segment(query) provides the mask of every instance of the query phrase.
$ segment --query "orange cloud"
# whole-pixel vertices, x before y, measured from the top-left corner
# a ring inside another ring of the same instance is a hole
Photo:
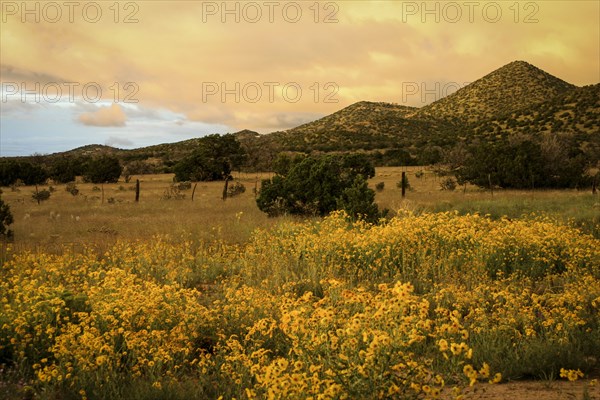
[[[257,10],[241,1],[118,2],[118,16],[112,2],[99,2],[102,18],[93,24],[82,17],[83,6],[75,9],[74,22],[67,21],[68,10],[63,10],[63,18],[56,23],[29,21],[23,23],[18,9],[9,9],[1,26],[3,76],[9,67],[15,79],[48,79],[55,77],[79,84],[78,90],[91,81],[100,84],[105,102],[130,96],[146,108],[166,109],[184,115],[191,120],[249,128],[294,122],[296,117],[282,118],[287,113],[328,114],[359,100],[402,102],[402,84],[430,82],[471,82],[514,60],[525,60],[573,84],[584,85],[600,81],[599,3],[588,1],[552,2],[520,2],[366,1],[320,2],[317,16],[313,2],[277,2],[270,21],[270,10],[258,1],[262,18],[254,22]],[[297,102],[288,101],[280,90],[276,90],[272,102],[265,90],[259,102],[251,102],[241,94],[239,102],[234,95],[203,97],[202,89],[207,83],[232,87],[256,83],[264,89],[265,82],[298,83],[304,96]],[[324,101],[329,92],[324,85],[334,82],[338,87],[333,102]],[[302,5],[302,16],[298,22],[290,22],[295,16],[291,3]],[[128,82],[134,82],[139,90],[135,93],[125,87]],[[501,18],[495,21],[495,5],[501,7]],[[21,2],[7,2],[21,8]],[[476,5],[471,11],[464,4]],[[223,11],[225,5],[233,14]],[[122,115],[118,123],[126,123]]]
[[[124,126],[127,118],[126,115],[122,109],[118,104],[113,104],[108,107],[102,107],[94,112],[87,112],[80,115],[78,119],[82,124],[90,126],[109,127],[109,126],[116,127]]]

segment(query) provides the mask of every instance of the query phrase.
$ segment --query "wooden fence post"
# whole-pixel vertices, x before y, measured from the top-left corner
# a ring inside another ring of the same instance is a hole
[[[193,202],[194,198],[194,197],[197,185],[197,181],[194,185],[192,192],[191,199]]]
[[[222,196],[222,200],[225,201],[227,199],[228,183],[232,178],[233,177],[229,176],[225,179],[225,182]]]
[[[139,202],[140,186],[140,180],[138,179],[136,179],[135,194],[135,202]]]
[[[402,198],[406,197],[405,196],[406,190],[406,173],[404,170],[402,173],[401,187],[402,193]]]

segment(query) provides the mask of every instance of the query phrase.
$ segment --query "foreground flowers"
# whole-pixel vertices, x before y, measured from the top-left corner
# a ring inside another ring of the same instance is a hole
[[[580,378],[599,361],[592,356],[600,353],[600,242],[577,231],[548,221],[495,221],[479,216],[460,216],[448,214],[404,215],[380,226],[348,222],[342,213],[315,223],[286,223],[271,232],[259,232],[242,248],[217,242],[208,245],[165,241],[118,243],[102,255],[90,248],[79,255],[18,254],[1,269],[0,361],[40,393],[55,393],[58,397],[95,398],[152,398],[163,392],[174,398],[403,398],[437,398],[444,390],[460,397],[461,389],[479,382],[497,383],[503,379],[558,374],[571,381]]]

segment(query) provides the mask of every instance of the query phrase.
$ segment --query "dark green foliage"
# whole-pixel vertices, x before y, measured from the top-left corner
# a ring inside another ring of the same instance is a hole
[[[199,147],[189,156],[174,165],[173,169],[176,181],[209,181],[222,180],[230,176],[232,170],[240,168],[245,158],[245,152],[236,138],[231,133],[226,135],[213,135],[207,136],[199,140]]]
[[[78,175],[83,175],[85,171],[84,167],[90,160],[82,157],[71,157],[63,156],[52,161],[51,165],[49,167],[49,177],[53,179],[57,183],[66,183],[74,181]]]
[[[377,204],[374,203],[375,199],[375,192],[368,188],[367,180],[360,174],[355,177],[353,185],[343,190],[342,194],[337,201],[337,208],[344,210],[353,218],[361,218],[374,223],[379,219],[381,215],[379,212]]]
[[[95,183],[116,183],[121,175],[122,167],[117,157],[105,155],[91,160],[87,164],[83,176],[85,181]]]
[[[323,216],[337,209],[344,209],[353,217],[363,216],[370,220],[376,220],[379,216],[377,207],[374,203],[374,192],[367,187],[366,179],[374,177],[374,169],[368,160],[366,156],[356,154],[343,156],[299,157],[290,162],[289,168],[279,168],[279,173],[271,179],[263,181],[257,201],[258,208],[270,215],[285,213],[300,215],[316,215]]]
[[[579,149],[570,143],[571,139],[567,136],[562,137],[554,135],[535,139],[511,140],[505,139],[472,145],[470,149],[470,156],[466,158],[463,166],[457,169],[456,177],[459,183],[468,182],[483,187],[495,186],[503,188],[525,189],[538,188],[572,188],[579,187],[589,184],[589,178],[585,174],[590,161]]]
[[[38,202],[38,204],[43,201],[45,201],[49,199],[51,195],[51,191],[45,189],[40,191],[36,190],[32,195],[32,198]]]
[[[10,207],[0,198],[0,239],[7,238],[12,238],[13,232],[8,228],[14,221],[13,217],[10,211]]]
[[[9,186],[13,184],[18,180],[20,180],[26,185],[32,185],[44,183],[48,177],[48,175],[43,167],[39,165],[24,161],[9,160],[0,161],[0,186]]]
[[[412,166],[417,164],[417,160],[407,151],[403,149],[391,149],[382,154],[381,160],[378,160],[377,165],[392,166]]]

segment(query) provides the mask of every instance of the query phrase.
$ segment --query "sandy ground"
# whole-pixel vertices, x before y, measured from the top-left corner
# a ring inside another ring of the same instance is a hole
[[[545,382],[535,381],[513,382],[495,385],[483,384],[477,385],[465,391],[464,399],[509,400],[600,400],[600,381],[580,380],[575,382],[563,381],[551,381]]]

